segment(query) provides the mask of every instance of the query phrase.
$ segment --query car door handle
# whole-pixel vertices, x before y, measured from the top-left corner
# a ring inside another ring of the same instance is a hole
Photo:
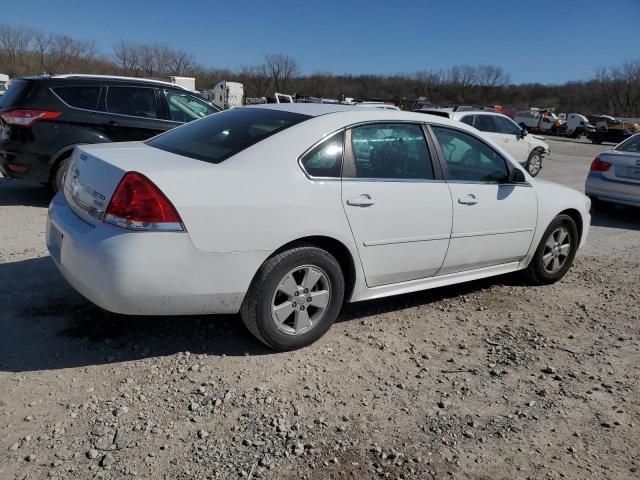
[[[369,194],[364,194],[357,197],[351,198],[346,201],[347,205],[353,206],[364,207],[370,206],[376,203]]]
[[[510,139],[506,138],[502,140],[506,143],[509,143],[510,141]]]
[[[466,205],[474,205],[478,203],[478,202],[475,195],[473,194],[468,194],[458,198],[458,203]]]

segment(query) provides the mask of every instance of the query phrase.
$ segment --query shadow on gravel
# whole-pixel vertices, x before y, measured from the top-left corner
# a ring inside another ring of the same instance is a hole
[[[39,184],[30,183],[6,178],[0,176],[0,206],[12,206],[17,205],[39,207],[48,207],[53,195],[50,189]]]
[[[49,256],[10,263],[0,263],[0,284],[4,285],[0,293],[0,372],[21,372],[70,368],[120,362],[171,355],[187,351],[198,354],[237,356],[277,354],[254,339],[246,329],[238,315],[214,315],[170,317],[123,316],[107,312],[91,304],[75,292],[60,275]],[[509,275],[417,293],[346,305],[338,321],[349,321],[372,315],[418,306],[479,291],[495,285],[519,285],[518,277]]]
[[[640,208],[627,207],[623,206],[615,206],[610,211],[602,212],[592,210],[591,215],[592,213],[591,225],[596,226],[610,228],[632,230],[640,230]]]
[[[3,286],[0,299],[0,371],[18,372],[70,368],[164,356],[187,351],[193,354],[225,355],[232,356],[270,354],[274,353],[249,335],[238,315],[219,315],[168,317],[137,317],[112,314],[93,305],[77,294],[60,275],[49,256],[10,263],[0,263],[0,282]]]

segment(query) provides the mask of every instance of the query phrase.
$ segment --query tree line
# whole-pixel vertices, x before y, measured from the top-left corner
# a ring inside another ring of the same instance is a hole
[[[124,40],[112,45],[110,53],[101,53],[93,40],[83,40],[18,26],[0,25],[0,71],[13,77],[41,74],[80,73],[107,74],[148,77],[185,76],[195,77],[197,88],[202,91],[211,88],[220,80],[238,81],[243,83],[247,97],[271,96],[274,92],[295,93],[305,96],[339,99],[349,97],[359,100],[379,99],[393,102],[408,109],[415,99],[423,98],[437,105],[465,104],[472,105],[502,105],[523,108],[534,106],[555,108],[559,111],[590,114],[605,113],[619,116],[640,117],[640,59],[630,60],[620,65],[598,68],[592,79],[555,84],[527,83],[514,85],[510,76],[502,67],[493,65],[459,65],[441,70],[423,70],[393,75],[357,75],[322,72],[302,74],[299,63],[292,57],[282,54],[268,54],[260,65],[244,65],[237,69],[219,68],[200,65],[192,53],[163,44],[136,43]]]

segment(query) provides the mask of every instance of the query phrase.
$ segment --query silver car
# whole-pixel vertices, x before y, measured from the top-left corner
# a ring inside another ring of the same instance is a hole
[[[585,192],[592,200],[593,208],[610,207],[616,204],[640,207],[640,134],[636,134],[619,144],[612,150],[601,153],[593,160],[589,174],[586,181]]]

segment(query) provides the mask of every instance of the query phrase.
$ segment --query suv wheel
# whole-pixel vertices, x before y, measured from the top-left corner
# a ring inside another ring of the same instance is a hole
[[[331,326],[339,314],[343,301],[345,286],[342,270],[336,259],[328,252],[315,246],[305,245],[288,250],[272,257],[265,262],[252,282],[241,309],[241,318],[251,333],[268,346],[277,350],[292,350],[311,344],[322,336]]]
[[[68,169],[70,157],[65,158],[59,163],[51,182],[52,190],[56,193],[62,190],[64,185],[65,176]]]
[[[525,165],[525,168],[529,174],[533,177],[537,176],[542,168],[542,155],[540,150],[536,149],[531,152]]]

